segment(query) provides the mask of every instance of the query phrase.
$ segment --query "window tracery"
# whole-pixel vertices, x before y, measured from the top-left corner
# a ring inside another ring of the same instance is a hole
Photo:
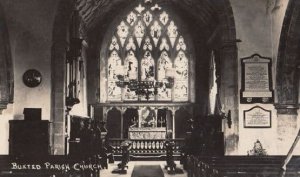
[[[164,25],[166,25],[168,22],[169,18],[168,14],[164,11],[160,14],[160,22]]]
[[[129,32],[128,33],[128,28],[129,28],[125,23],[123,20],[118,27],[118,29],[117,33],[121,42],[122,48],[124,45],[124,44]]]
[[[167,33],[170,39],[172,46],[173,47],[175,43],[178,33],[177,30],[177,26],[175,26],[174,21],[171,21],[167,29],[168,31]]]
[[[137,19],[137,17],[135,13],[134,12],[130,12],[130,13],[127,17],[127,21],[132,27]]]
[[[114,36],[113,35],[112,41],[110,45],[109,50],[119,50],[119,44],[118,46],[117,38]]]
[[[134,33],[135,37],[137,40],[139,46],[140,48],[142,40],[144,36],[145,31],[144,33],[145,28],[143,24],[142,25],[142,21],[138,21],[138,22],[134,29]]]
[[[150,95],[150,101],[167,101],[184,102],[189,101],[189,58],[187,54],[188,50],[188,46],[185,42],[184,38],[169,14],[156,4],[150,6],[151,1],[144,4],[140,4],[127,14],[120,22],[111,39],[111,42],[108,47],[107,66],[107,101],[134,101],[145,100],[142,96],[138,96],[135,91],[131,90],[126,86],[125,88],[117,87],[116,82],[121,79],[128,82],[134,80],[159,82],[163,85],[155,91],[157,93]],[[166,85],[171,76],[174,80],[174,85],[172,89]]]
[[[161,27],[157,21],[154,21],[153,26],[152,24],[150,33],[155,45],[156,47],[159,39],[160,39],[161,33]]]
[[[146,25],[149,26],[149,25],[153,19],[152,15],[150,11],[148,11],[144,14],[144,18],[143,19]]]
[[[126,48],[127,51],[131,50],[135,51],[136,49],[136,45],[135,47],[134,41],[132,37],[130,37],[128,41],[128,45],[127,43]]]

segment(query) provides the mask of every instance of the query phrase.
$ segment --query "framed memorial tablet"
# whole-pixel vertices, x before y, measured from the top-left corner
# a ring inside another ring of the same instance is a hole
[[[240,96],[240,102],[244,104],[255,103],[273,103],[274,97],[274,92],[272,86],[272,67],[271,69],[272,63],[271,58],[262,57],[258,54],[254,54],[254,55],[244,58],[241,59],[242,75],[241,81],[242,81],[241,85]]]
[[[245,110],[243,115],[244,117],[244,128],[271,128],[271,115],[272,115],[270,110],[267,110],[259,106],[256,106],[248,110]]]

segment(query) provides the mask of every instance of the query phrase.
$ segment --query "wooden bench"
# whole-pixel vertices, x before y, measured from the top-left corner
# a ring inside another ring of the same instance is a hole
[[[284,156],[271,156],[257,157],[243,156],[209,157],[201,157],[189,156],[188,159],[187,169],[189,177],[204,177],[208,176],[213,177],[253,177],[275,177],[285,175],[285,177],[289,177],[300,176],[300,157],[294,157],[289,164],[287,170],[283,171],[281,168],[283,162],[285,158]]]

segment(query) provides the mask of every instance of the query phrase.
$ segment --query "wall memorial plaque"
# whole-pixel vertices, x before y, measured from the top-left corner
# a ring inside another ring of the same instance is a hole
[[[260,106],[256,106],[248,110],[245,110],[244,113],[244,128],[270,128],[271,126],[271,112],[270,110],[266,110],[260,107]]]
[[[242,73],[242,81],[240,95],[240,102],[245,104],[250,103],[272,103],[274,99],[273,93],[272,82],[272,69],[271,67],[272,63],[270,58],[261,57],[260,55],[256,54],[252,55],[252,56],[244,58],[241,59]]]

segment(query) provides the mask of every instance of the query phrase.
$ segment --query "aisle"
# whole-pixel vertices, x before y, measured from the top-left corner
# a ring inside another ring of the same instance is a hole
[[[165,161],[131,161],[128,163],[128,167],[127,174],[112,174],[111,172],[115,169],[117,168],[117,164],[120,162],[115,162],[114,164],[110,164],[108,168],[109,169],[101,170],[100,172],[100,176],[103,177],[132,177],[132,174],[135,166],[148,165],[154,166],[158,166],[159,165],[164,175],[164,177],[187,177],[187,173],[185,170],[183,174],[175,174],[177,175],[169,174],[168,175],[167,170],[164,169],[164,167],[166,163]],[[177,161],[176,160],[177,167],[183,169],[182,165]],[[156,177],[154,173],[153,177]],[[152,177],[151,174],[149,175]]]
[[[164,177],[164,174],[160,166],[161,165],[135,165],[132,173],[131,177]]]

